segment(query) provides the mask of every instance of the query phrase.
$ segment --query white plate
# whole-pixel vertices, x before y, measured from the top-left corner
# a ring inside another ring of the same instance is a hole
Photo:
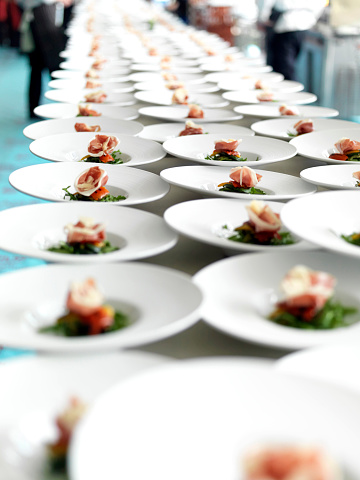
[[[296,132],[293,126],[300,120],[287,117],[276,119],[260,121],[252,124],[251,129],[258,134],[275,138],[289,141],[293,139],[293,136],[289,136],[288,132],[295,134]],[[337,128],[342,129],[347,128],[345,127],[352,128],[358,125],[354,122],[341,120],[317,118],[313,121],[314,125],[314,131],[323,131]]]
[[[9,182],[16,189],[23,193],[46,200],[60,202],[67,202],[70,200],[64,198],[65,193],[62,189],[72,185],[79,174],[95,164],[85,163],[60,162],[58,163],[33,165],[16,170],[9,176]],[[101,165],[100,167],[108,173],[109,179],[106,187],[113,196],[124,195],[126,199],[115,202],[102,202],[102,205],[117,205],[126,206],[150,202],[162,198],[168,191],[168,185],[155,174],[138,169],[127,167],[120,167],[117,165]],[[71,193],[75,192],[75,188],[70,188]]]
[[[107,92],[116,90],[119,93],[126,93],[134,91],[133,83],[125,81],[120,82],[115,79],[109,79],[109,81],[105,82],[102,80],[96,82],[101,84],[101,86],[95,88],[104,90]],[[55,89],[73,89],[77,90],[86,88],[86,79],[54,79],[56,80],[51,80],[48,84],[49,87]]]
[[[287,355],[276,362],[276,369],[281,372],[325,382],[340,387],[350,389],[360,395],[360,379],[359,375],[360,363],[360,354],[357,343],[349,342],[338,345],[330,345],[297,352]]]
[[[164,150],[168,153],[179,158],[190,160],[207,165],[227,167],[231,166],[236,167],[245,165],[251,167],[260,167],[265,164],[279,162],[293,157],[297,152],[295,148],[287,148],[293,145],[278,140],[261,137],[257,137],[245,136],[242,140],[237,149],[243,158],[249,159],[245,161],[222,161],[208,160],[204,158],[213,152],[215,144],[222,137],[217,134],[208,134],[187,136],[175,138],[166,141],[163,145]]]
[[[201,199],[177,204],[166,210],[164,216],[165,221],[174,229],[178,232],[189,237],[202,242],[219,247],[232,254],[248,251],[268,251],[293,250],[315,248],[307,242],[305,242],[294,236],[297,241],[293,245],[275,246],[259,245],[242,243],[229,240],[227,237],[234,233],[232,230],[250,219],[245,208],[251,201],[231,199]],[[267,201],[266,202],[274,212],[279,213],[283,207],[283,203]],[[223,229],[224,225],[227,225],[228,229]],[[283,227],[280,231],[286,231]]]
[[[92,203],[84,203],[78,202],[74,204],[57,203],[29,205],[7,209],[0,212],[0,220],[7,228],[0,240],[0,248],[18,254],[42,259],[51,262],[74,263],[98,263],[133,260],[149,257],[163,252],[173,247],[177,241],[177,237],[166,225],[163,219],[149,212],[125,207],[120,207],[109,205],[104,211],[102,205]],[[117,251],[105,254],[75,255],[49,252],[48,249],[66,240],[65,226],[70,223],[75,225],[81,217],[92,217],[96,223],[104,223],[106,227],[106,235],[111,244],[119,248]]]
[[[254,82],[259,79],[266,81],[277,82],[283,81],[285,77],[281,74],[276,72],[263,73],[259,72],[246,71],[241,73],[227,72],[222,72],[210,73],[204,76],[204,80],[208,82],[212,82],[217,83],[224,81],[233,80],[237,80],[240,82],[246,80],[253,80]]]
[[[304,265],[316,270],[329,272],[337,278],[335,298],[339,298],[345,304],[359,309],[356,319],[360,320],[360,293],[357,285],[358,265],[351,259],[331,253],[315,251],[285,251],[277,252],[242,255],[219,261],[205,268],[195,275],[194,280],[204,292],[205,300],[202,310],[203,319],[217,329],[232,336],[256,343],[286,349],[300,349],[348,339],[354,337],[360,338],[360,321],[347,327],[330,330],[303,330],[276,324],[267,318],[274,309],[280,283],[289,270],[297,265]]]
[[[199,318],[199,310],[202,300],[200,289],[193,283],[188,275],[167,268],[138,263],[123,262],[119,264],[77,265],[53,265],[25,269],[3,274],[0,278],[0,288],[9,294],[1,296],[0,303],[1,314],[0,327],[2,345],[11,347],[51,351],[74,352],[95,352],[113,349],[134,347],[163,339],[176,334],[194,324]],[[64,314],[67,294],[71,282],[88,278],[93,277],[105,295],[105,301],[129,316],[131,323],[128,327],[113,333],[83,337],[61,337],[37,332],[39,328],[53,324],[57,318]]]
[[[75,123],[85,123],[91,126],[98,125],[101,127],[101,131],[105,131],[113,133],[120,132],[124,135],[130,135],[137,136],[144,128],[142,124],[134,121],[124,120],[120,120],[103,116],[95,117],[80,117],[46,120],[32,123],[23,129],[23,134],[28,138],[35,140],[50,135],[72,133],[75,131],[74,127]],[[88,133],[86,132],[77,132],[80,133]]]
[[[184,88],[192,94],[201,93],[213,93],[219,91],[219,87],[218,87],[212,83],[201,83],[197,84],[184,84]],[[151,81],[153,82],[143,82],[135,83],[134,88],[141,91],[155,91],[160,93],[169,92],[169,89],[165,88],[166,83],[165,81],[163,85],[158,82]],[[172,89],[172,93],[174,92]]]
[[[247,116],[252,116],[260,118],[284,118],[279,111],[279,104],[271,105],[256,104],[252,105],[247,105],[235,106],[234,111],[240,114]],[[340,114],[337,110],[330,108],[315,106],[295,106],[299,111],[299,115],[292,115],[290,119],[303,118],[330,117],[334,117]],[[285,117],[288,118],[289,116]]]
[[[140,72],[136,73],[133,73],[127,77],[129,81],[138,82],[150,82],[152,83],[157,82],[158,84],[165,85],[166,82],[163,77],[160,73],[146,72]],[[189,85],[197,84],[204,82],[204,76],[201,74],[176,73],[176,78],[177,76],[178,81],[185,82]]]
[[[255,66],[234,63],[236,64],[224,62],[220,62],[215,64],[209,63],[200,64],[199,68],[204,72],[221,72],[219,73],[228,72],[232,72],[241,73],[241,75],[246,75],[250,74],[255,75],[258,73],[263,73],[272,72],[272,67],[268,65],[263,65]]]
[[[227,80],[225,79],[218,83],[218,87],[223,90],[229,91],[242,90],[254,90],[256,81],[261,79],[256,78],[252,79],[247,79],[231,78]],[[274,81],[266,80],[266,76],[263,80],[262,78],[264,84],[272,91],[281,92],[299,92],[304,89],[304,85],[298,82],[286,80],[282,81]],[[258,89],[257,91],[259,94],[260,92]]]
[[[251,104],[271,105],[275,103],[290,104],[294,105],[314,103],[317,99],[317,96],[311,93],[305,92],[298,92],[290,93],[279,91],[274,91],[274,96],[272,102],[263,102],[259,101],[257,97],[261,93],[254,90],[243,90],[239,91],[234,91],[226,92],[222,94],[223,98],[236,103]]]
[[[138,100],[148,103],[160,105],[169,106],[173,105],[172,98],[174,93],[175,92],[163,89],[165,90],[147,91],[139,91],[134,93],[134,97]],[[220,108],[225,107],[229,105],[228,101],[223,99],[220,95],[206,94],[199,94],[197,93],[193,94],[189,93],[189,97],[188,104],[195,103],[204,107],[211,108]]]
[[[266,192],[266,195],[253,195],[220,191],[218,185],[229,180],[230,168],[213,166],[181,166],[163,170],[159,175],[170,183],[198,193],[205,196],[218,196],[226,198],[248,199],[251,200],[288,200],[299,196],[308,195],[316,191],[316,187],[311,186],[299,178],[289,175],[263,170],[255,171],[263,176],[257,187]]]
[[[45,97],[52,101],[64,103],[77,104],[81,103],[86,103],[90,104],[95,111],[99,103],[89,102],[85,102],[85,96],[93,91],[101,90],[102,88],[77,90],[73,89],[61,89],[49,90],[45,93]],[[117,93],[113,91],[107,93],[107,98],[99,105],[127,106],[134,105],[136,101],[133,94],[129,93]]]
[[[143,478],[155,478],[159,480],[200,480],[230,480],[244,478],[240,468],[242,459],[249,447],[271,443],[318,445],[330,454],[356,478],[360,475],[360,462],[357,446],[360,416],[358,395],[306,379],[293,378],[270,369],[262,361],[225,358],[182,361],[138,376],[114,387],[99,398],[77,430],[71,448],[70,472],[73,480],[119,479],[136,480]]]
[[[301,171],[300,176],[306,181],[315,185],[330,189],[341,190],[352,190],[359,191],[360,187],[356,187],[356,179],[352,177],[352,174],[360,170],[360,165],[356,165],[355,162],[351,164],[339,165],[327,165],[308,168]]]
[[[184,130],[186,124],[182,123],[165,123],[161,124],[157,124],[146,126],[139,136],[142,138],[146,138],[160,142],[164,142],[167,140],[178,137],[180,132]],[[204,131],[209,134],[216,133],[220,135],[229,135],[231,138],[245,136],[243,135],[250,136],[253,132],[248,128],[230,124],[220,123],[207,123],[204,127]],[[195,118],[196,125],[201,125],[201,119],[197,122]]]
[[[34,109],[35,114],[42,118],[53,119],[76,117],[79,112],[78,105],[67,103],[50,103],[48,104],[44,104],[39,106]],[[94,104],[90,104],[91,108],[102,115],[107,117],[125,120],[135,120],[139,115],[137,109],[130,107],[119,107],[111,105]],[[82,105],[88,105],[86,102]]]
[[[68,70],[88,70],[97,58],[81,56],[77,58],[70,58],[69,60],[61,62],[59,66],[63,69]],[[103,68],[99,70],[101,71],[110,69],[114,67],[124,67],[128,66],[131,62],[127,59],[122,59],[112,58],[107,56],[106,61],[103,65]]]
[[[0,470],[4,479],[23,480],[35,480],[51,478],[45,474],[47,462],[47,444],[53,441],[56,434],[55,419],[66,407],[71,397],[76,397],[90,406],[99,395],[118,382],[148,369],[156,367],[170,360],[165,357],[138,351],[137,352],[107,353],[100,355],[68,355],[36,356],[16,359],[0,363],[0,380],[4,390],[2,394],[2,408],[0,412]]]
[[[144,107],[139,109],[138,113],[145,116],[173,122],[186,121],[188,118],[189,106],[164,106]],[[224,122],[228,122],[237,120],[243,118],[241,114],[237,114],[230,110],[204,108],[204,118],[198,119],[189,119],[201,124],[205,123]]]
[[[336,252],[342,254],[360,258],[360,247],[349,243],[340,237],[343,235],[349,235],[356,232],[360,232],[360,224],[358,212],[358,203],[360,199],[359,192],[351,191],[335,191],[331,192],[321,192],[314,196],[311,202],[301,201],[303,202],[292,202],[282,213],[282,218],[285,225],[297,235],[322,247]]]
[[[126,67],[114,67],[113,69],[109,69],[97,70],[96,73],[101,80],[116,77],[120,77],[129,75],[130,69]],[[69,79],[70,78],[84,78],[85,74],[85,70],[70,70],[64,69],[62,70],[57,70],[50,73],[53,78]]]
[[[202,70],[200,68],[191,66],[174,66],[169,70],[165,70],[163,71],[176,74],[201,74]],[[132,64],[130,68],[132,72],[158,72],[162,71],[160,65],[145,63],[141,64]]]
[[[29,148],[32,153],[37,156],[44,159],[57,162],[80,162],[81,158],[88,155],[88,145],[91,140],[95,138],[96,132],[83,132],[80,136],[77,132],[51,135],[37,139],[30,144]],[[114,132],[114,135],[118,138],[120,142],[116,150],[120,150],[123,163],[117,166],[137,166],[155,162],[164,158],[166,154],[163,148],[157,142],[128,135],[124,135]],[[100,132],[109,136],[111,132]],[[88,162],[81,162],[85,167]]]
[[[327,163],[343,165],[346,164],[356,164],[360,167],[360,161],[346,161],[333,159],[329,158],[329,155],[335,153],[339,153],[335,145],[341,138],[346,137],[352,140],[360,141],[360,124],[355,129],[354,123],[352,127],[350,127],[319,132],[313,132],[303,137],[301,136],[290,141],[290,143],[297,147],[299,155],[309,158],[323,161]]]
[[[79,82],[86,82],[87,78],[85,78],[84,72],[62,70],[58,70],[51,73],[51,75],[56,81]],[[101,82],[103,84],[110,84],[114,82],[126,82],[130,81],[129,75],[116,75],[118,76],[106,77],[102,77],[98,79],[93,79],[89,78],[89,79],[97,82]],[[50,87],[53,88],[55,87]]]

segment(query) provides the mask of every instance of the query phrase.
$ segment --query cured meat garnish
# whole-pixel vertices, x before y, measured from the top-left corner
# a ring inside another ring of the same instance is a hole
[[[341,154],[345,154],[349,152],[356,151],[360,149],[360,142],[352,140],[348,138],[344,137],[338,141],[335,145],[335,146]]]
[[[88,78],[96,79],[100,78],[99,74],[93,69],[92,68],[90,69],[85,73],[85,77]]]
[[[360,181],[360,171],[356,171],[358,172],[353,172],[352,177]]]
[[[314,130],[313,121],[310,119],[303,119],[305,120],[301,120],[295,124],[293,128],[295,129],[298,135],[300,135],[312,132]]]
[[[148,55],[152,56],[156,56],[158,55],[158,51],[155,47],[151,47],[150,49],[149,47],[148,54]]]
[[[72,282],[67,298],[66,307],[68,308],[69,312],[77,314],[81,316],[88,316],[94,314],[102,307],[104,300],[103,294],[98,290],[94,279],[89,278],[82,282]]]
[[[71,244],[80,243],[100,243],[106,240],[105,225],[100,223],[96,224],[92,218],[85,217],[81,217],[79,221],[75,224],[67,224],[65,227],[65,231],[67,234],[67,243]]]
[[[242,140],[228,139],[229,140],[222,139],[215,142],[215,146],[214,149],[217,153],[221,152],[225,152],[234,151],[238,146]]]
[[[230,54],[229,54],[225,56],[224,61],[227,62],[234,62],[235,60],[234,56]]]
[[[107,172],[97,166],[93,166],[95,167],[91,167],[80,174],[74,182],[74,186],[77,192],[84,196],[89,196],[93,194],[97,190],[107,184],[108,178]]]
[[[262,176],[258,174],[253,170],[248,167],[244,166],[242,167],[236,167],[231,169],[230,173],[230,177],[233,181],[238,183],[242,188],[250,188],[255,186],[261,180]]]
[[[184,87],[184,83],[177,81],[172,81],[166,84],[165,83],[165,87],[170,90],[174,90],[179,89]]]
[[[178,80],[178,77],[174,74],[165,72],[161,74],[163,75],[162,76],[165,81],[174,81]]]
[[[91,66],[92,69],[98,70],[103,68],[105,62],[106,64],[107,60],[107,59],[99,57],[98,56]]]
[[[102,103],[104,102],[107,97],[107,94],[102,90],[97,90],[99,91],[92,92],[86,95],[85,96],[85,102]]]
[[[250,222],[255,229],[255,232],[276,232],[280,229],[282,224],[280,219],[279,214],[273,212],[271,208],[266,204],[262,201],[253,200],[250,204],[245,206],[249,216]]]
[[[189,109],[188,118],[204,118],[204,113],[201,107],[195,104],[189,104]]]
[[[180,104],[182,105],[187,104],[188,97],[188,93],[186,89],[184,88],[179,88],[175,90],[173,95],[172,98],[172,103],[175,104]]]
[[[216,53],[213,49],[207,48],[206,47],[205,52],[208,56],[215,56],[216,54]]]
[[[88,89],[98,88],[102,86],[103,85],[99,82],[96,82],[89,80],[86,83],[85,88]]]
[[[333,459],[328,456],[319,448],[308,446],[266,446],[255,448],[249,451],[245,456],[243,460],[244,480],[340,480],[342,475],[338,466]]]
[[[266,89],[266,86],[261,79],[257,79],[254,85],[254,87],[255,89],[262,90]]]
[[[261,102],[272,101],[274,97],[274,93],[272,92],[266,91],[260,92],[262,93],[257,94],[256,98]]]
[[[78,107],[80,116],[101,116],[102,114],[92,109],[91,109],[89,105],[83,105],[79,104]]]
[[[172,61],[172,60],[171,56],[165,55],[161,58],[161,62],[168,63]]]
[[[197,125],[193,122],[190,120],[188,121],[187,121],[185,125],[185,129],[180,132],[179,135],[180,136],[187,136],[192,135],[203,134],[203,127],[199,125]]]
[[[336,282],[335,278],[328,273],[319,271],[314,271],[303,265],[298,265],[291,269],[287,274],[281,283],[281,288],[285,295],[285,299],[277,304],[277,307],[292,313],[296,310],[303,309],[305,317],[304,320],[310,321],[324,306],[327,301],[333,295]]]
[[[90,126],[85,123],[81,123],[77,122],[79,123],[75,123],[75,130],[78,132],[97,132],[101,130],[101,129],[100,125],[96,125]]]
[[[111,155],[119,143],[119,139],[115,136],[110,136],[101,134],[97,134],[93,140],[91,140],[88,146],[88,151],[91,156],[100,157],[104,155]]]
[[[288,106],[284,104],[279,107],[279,111],[282,116],[297,115],[299,115],[299,110],[295,107],[288,107]]]

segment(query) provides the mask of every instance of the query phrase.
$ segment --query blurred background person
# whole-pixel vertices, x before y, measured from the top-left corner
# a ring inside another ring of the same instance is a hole
[[[273,67],[274,71],[282,73],[287,80],[296,80],[295,71],[296,60],[301,50],[307,31],[315,26],[324,9],[326,4],[325,0],[258,0],[259,14],[258,22],[259,28],[265,31],[265,47],[267,60],[267,64]]]

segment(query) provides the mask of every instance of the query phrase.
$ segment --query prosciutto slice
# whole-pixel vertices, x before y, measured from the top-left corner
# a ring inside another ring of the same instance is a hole
[[[188,118],[204,118],[204,113],[200,106],[199,106],[196,104],[189,104],[189,109]]]
[[[92,140],[91,140],[88,146],[88,151],[91,156],[100,157],[104,155],[110,155],[115,149],[119,143],[119,139],[115,136],[111,136],[99,134]]]
[[[95,167],[91,167],[80,174],[76,179],[74,183],[74,186],[77,192],[84,196],[89,196],[101,187],[107,184],[108,179],[108,175],[106,171],[97,166],[93,166]]]
[[[216,140],[214,150],[218,152],[225,152],[234,151],[238,146],[242,140],[228,139],[229,140],[222,139],[217,141]]]
[[[103,85],[99,82],[91,81],[92,80],[87,80],[85,87],[87,89],[92,89],[101,87]]]
[[[281,284],[281,288],[285,295],[285,299],[281,304],[281,308],[310,308],[313,312],[313,316],[321,309],[323,308],[327,300],[333,295],[336,282],[335,278],[328,273],[319,271],[314,271],[303,265],[298,265],[291,269],[284,278]]]
[[[274,97],[274,92],[264,91],[256,95],[257,100],[261,102],[272,101]]]
[[[341,154],[345,154],[348,152],[360,149],[360,142],[352,140],[348,138],[344,137],[338,141],[335,145],[335,146]]]
[[[165,72],[161,74],[163,75],[162,76],[165,81],[174,81],[178,80],[178,77],[174,74]]]
[[[86,95],[85,96],[85,102],[102,103],[104,102],[107,97],[107,94],[102,90],[97,90],[99,91],[92,92]]]
[[[70,312],[86,317],[95,313],[101,308],[104,300],[102,293],[98,290],[94,279],[89,278],[82,282],[72,282],[67,299],[66,306]]]
[[[79,111],[79,115],[82,116],[101,116],[102,114],[92,109],[91,109],[89,105],[82,105],[80,103],[78,107]]]
[[[240,184],[241,187],[246,188],[250,188],[255,186],[261,180],[262,176],[258,174],[253,170],[248,167],[244,166],[242,167],[235,167],[230,170],[230,178],[234,181]]]
[[[295,129],[298,135],[300,135],[312,132],[314,130],[313,121],[310,119],[303,119],[305,120],[301,120],[295,124],[293,128]]]
[[[106,238],[105,225],[100,223],[96,224],[92,218],[85,217],[81,217],[76,224],[69,224],[65,226],[65,231],[67,234],[67,243],[71,244],[78,243],[96,243],[103,242]]]
[[[170,90],[176,90],[184,87],[184,84],[182,82],[176,81],[171,81],[165,85],[166,88]]]
[[[185,129],[180,132],[179,136],[187,136],[192,135],[203,134],[203,127],[199,125],[197,125],[193,122],[190,120],[188,121],[187,121],[185,125]]]
[[[99,57],[98,56],[91,66],[92,69],[97,70],[102,69],[104,65],[107,61],[107,59]]]
[[[77,132],[97,132],[101,130],[101,129],[100,125],[96,125],[90,126],[85,123],[80,123],[78,122],[77,124],[76,122],[74,127]]]
[[[360,171],[356,171],[358,172],[353,172],[352,177],[358,180],[359,182],[360,180]]]
[[[175,90],[173,95],[172,98],[172,102],[173,104],[177,104],[186,105],[189,97],[188,98],[188,93],[186,89],[184,88],[179,88]]]
[[[243,462],[244,473],[243,480],[249,480],[340,480],[342,475],[338,466],[332,458],[327,455],[319,448],[308,446],[260,446],[249,451],[245,456]]]
[[[90,69],[85,73],[85,77],[88,78],[96,79],[100,78],[99,74],[93,69],[92,68]]]
[[[266,86],[261,79],[259,79],[255,81],[254,88],[257,90],[263,90],[267,87]]]
[[[284,104],[279,107],[279,111],[282,116],[288,116],[295,115],[299,115],[299,109],[298,111],[297,107],[288,107],[288,106]]]
[[[254,200],[250,204],[245,206],[251,223],[255,229],[255,232],[276,232],[280,229],[282,224],[280,219],[279,214],[273,212],[271,208],[266,204],[262,201],[258,201]]]

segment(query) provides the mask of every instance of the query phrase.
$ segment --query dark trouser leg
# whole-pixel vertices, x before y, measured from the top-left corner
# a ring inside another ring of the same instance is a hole
[[[44,64],[41,55],[35,50],[29,54],[30,70],[29,96],[29,113],[30,117],[34,117],[33,111],[35,107],[39,105],[41,93],[42,76],[42,72],[44,68]]]
[[[274,33],[271,45],[272,51],[272,62],[271,66],[273,67],[274,71],[282,73],[287,80],[296,80],[295,73],[295,66],[296,60],[300,52],[302,44],[306,34],[303,30],[302,32],[294,32]]]

